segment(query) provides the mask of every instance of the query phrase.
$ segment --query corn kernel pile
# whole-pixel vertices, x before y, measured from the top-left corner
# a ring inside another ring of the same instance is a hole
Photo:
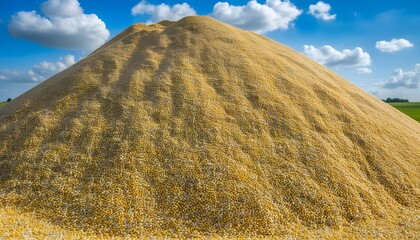
[[[200,237],[345,238],[383,238],[420,237],[420,124],[358,88],[331,71],[289,48],[255,33],[247,32],[206,17],[188,17],[175,22],[166,21],[152,25],[137,24],[129,28],[81,61],[32,89],[0,109],[0,238],[58,238],[83,239],[87,238]]]

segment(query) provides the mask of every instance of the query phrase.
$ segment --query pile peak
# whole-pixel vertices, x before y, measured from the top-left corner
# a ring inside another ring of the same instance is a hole
[[[69,234],[87,232],[96,236],[231,236],[329,236],[350,237],[377,234],[387,237],[401,237],[401,230],[416,236],[420,201],[420,128],[418,123],[348,82],[333,72],[289,48],[265,37],[224,24],[208,17],[187,17],[175,22],[166,21],[150,25],[138,24],[132,26],[78,63],[40,84],[0,109],[0,208],[7,218],[29,219],[27,225],[38,231],[46,225],[56,227]],[[14,227],[6,224],[1,230],[6,231]]]

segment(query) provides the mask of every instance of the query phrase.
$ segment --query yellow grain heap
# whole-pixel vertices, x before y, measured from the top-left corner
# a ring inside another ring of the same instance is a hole
[[[0,109],[0,237],[58,237],[76,238],[85,236],[120,237],[168,236],[177,237],[264,237],[314,237],[335,238],[376,237],[383,238],[420,237],[420,124],[353,85],[333,72],[291,49],[265,37],[224,24],[207,17],[188,17],[175,22],[164,22],[153,25],[134,25],[78,63],[44,82]]]

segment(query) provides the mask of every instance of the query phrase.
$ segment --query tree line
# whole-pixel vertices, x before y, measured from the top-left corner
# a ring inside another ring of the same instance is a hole
[[[385,98],[387,99],[382,99],[382,101],[387,102],[409,102],[409,101],[408,99],[396,98]]]

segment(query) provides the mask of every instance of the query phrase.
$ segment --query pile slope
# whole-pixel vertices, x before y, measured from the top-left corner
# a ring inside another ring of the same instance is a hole
[[[289,48],[257,34],[240,30],[207,17],[188,17],[172,23],[167,21],[152,25],[134,25],[78,63],[40,84],[0,109],[0,204],[6,213],[17,214],[21,212],[63,229],[115,236],[209,236],[214,234],[222,236],[284,236],[319,231],[325,233],[349,230],[358,237],[362,232],[374,236],[391,236],[402,234],[417,236],[420,205],[420,124],[387,104],[363,91],[331,71]],[[380,226],[372,234],[366,226]]]

